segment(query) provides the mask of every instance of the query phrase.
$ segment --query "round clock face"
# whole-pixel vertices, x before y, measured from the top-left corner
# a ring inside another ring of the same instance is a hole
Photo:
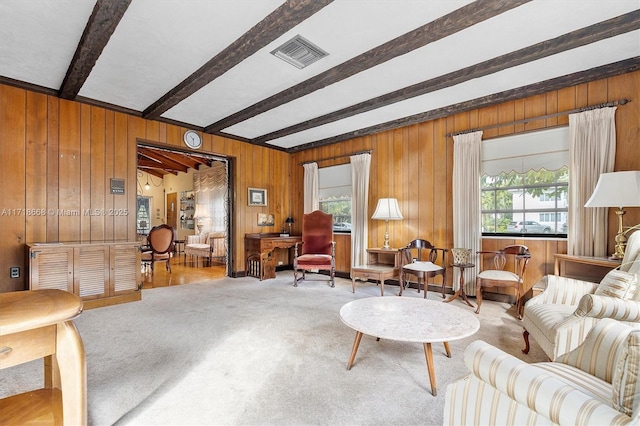
[[[202,145],[202,141],[200,136],[197,132],[192,130],[189,130],[184,133],[184,141],[187,146],[194,149],[198,148]]]

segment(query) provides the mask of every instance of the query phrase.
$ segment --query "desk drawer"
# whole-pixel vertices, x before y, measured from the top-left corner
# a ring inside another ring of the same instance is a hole
[[[56,325],[51,325],[35,329],[1,336],[0,339],[0,369],[2,369],[47,356],[55,352],[56,348]],[[10,350],[4,351],[6,348],[10,348]]]
[[[261,250],[264,251],[268,251],[272,250],[275,246],[275,243],[272,241],[262,241],[261,244]]]

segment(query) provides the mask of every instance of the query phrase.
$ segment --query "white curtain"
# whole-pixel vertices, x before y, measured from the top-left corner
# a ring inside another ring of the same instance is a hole
[[[205,169],[194,173],[193,180],[194,190],[196,193],[197,204],[205,204],[208,208],[209,218],[204,219],[202,232],[226,232],[228,214],[227,210],[228,200],[227,163],[222,161],[214,161],[209,169]]]
[[[467,248],[472,250],[471,262],[477,264],[477,253],[481,248],[481,193],[480,188],[481,166],[481,149],[482,131],[454,136],[453,193],[453,226],[454,247],[459,248]],[[464,271],[464,290],[467,295],[475,296],[475,271],[472,267]],[[460,272],[459,268],[453,268],[453,287],[455,291],[459,290],[460,284]]]
[[[303,165],[304,169],[304,214],[309,213],[319,209],[319,195],[318,172],[318,165],[315,163],[307,163]]]
[[[350,157],[351,167],[352,207],[351,253],[351,260],[352,266],[359,265],[363,265],[367,263],[367,254],[366,250],[368,243],[368,196],[371,156],[370,152],[364,154],[354,155]]]
[[[569,115],[570,143],[569,192],[569,204],[570,208],[567,253],[573,255],[595,256],[602,257],[607,256],[608,227],[607,208],[585,208],[584,205],[592,194],[601,173],[613,172],[616,149],[615,120],[615,107],[597,109]]]

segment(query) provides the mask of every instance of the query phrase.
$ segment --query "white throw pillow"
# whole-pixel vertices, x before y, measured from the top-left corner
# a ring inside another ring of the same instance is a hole
[[[633,299],[636,293],[637,288],[636,288],[638,279],[637,275],[615,269],[609,272],[602,280],[594,293],[596,295],[608,296],[623,299]]]

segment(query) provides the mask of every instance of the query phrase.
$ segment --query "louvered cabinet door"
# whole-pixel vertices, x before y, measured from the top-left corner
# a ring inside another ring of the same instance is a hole
[[[87,245],[74,248],[74,292],[84,300],[88,300],[100,298],[108,297],[109,293],[109,245]]]
[[[29,290],[52,289],[57,289],[72,292],[74,291],[73,266],[73,248],[69,247],[58,247],[44,248],[36,246],[29,249]]]
[[[141,285],[140,267],[140,252],[137,246],[129,244],[115,244],[110,247],[110,296],[125,294],[138,291]]]

